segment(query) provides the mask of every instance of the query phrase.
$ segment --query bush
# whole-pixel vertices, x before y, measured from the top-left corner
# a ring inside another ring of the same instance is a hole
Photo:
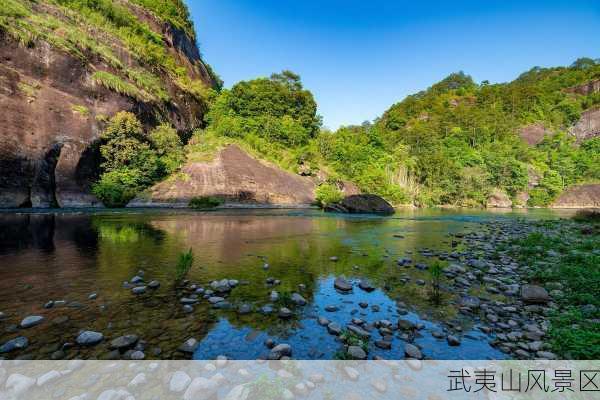
[[[316,188],[315,195],[316,201],[319,206],[324,207],[330,204],[336,203],[341,201],[344,197],[343,193],[335,185],[327,183],[325,183]]]
[[[176,171],[184,161],[185,157],[181,140],[174,128],[167,124],[162,124],[149,133],[149,138],[159,158],[159,161],[162,169],[165,174],[170,174]]]
[[[214,197],[196,197],[192,198],[188,204],[190,208],[199,209],[203,209],[214,208],[220,206],[223,202],[222,200]]]
[[[176,283],[180,283],[187,275],[192,266],[194,257],[193,256],[192,249],[190,249],[186,252],[180,253],[176,267],[176,275],[175,279]]]
[[[140,189],[138,170],[128,169],[121,169],[103,173],[99,181],[92,185],[92,191],[96,197],[102,201],[107,207],[124,207],[128,202],[134,198]]]

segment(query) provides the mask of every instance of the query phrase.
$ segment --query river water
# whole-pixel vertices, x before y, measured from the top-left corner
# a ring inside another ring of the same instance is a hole
[[[452,235],[477,231],[485,222],[510,218],[555,218],[565,215],[556,211],[405,210],[390,217],[327,214],[314,210],[231,210],[200,212],[170,210],[82,211],[62,210],[58,212],[0,212],[0,310],[5,315],[0,321],[0,344],[18,336],[26,336],[29,342],[27,348],[2,355],[9,358],[115,358],[109,347],[110,340],[125,334],[139,335],[146,358],[181,358],[186,356],[176,349],[192,336],[200,343],[193,355],[196,359],[211,359],[221,355],[236,359],[252,359],[267,356],[270,350],[262,343],[267,339],[292,345],[294,359],[331,359],[338,356],[343,344],[316,321],[320,315],[345,327],[354,318],[362,319],[368,326],[378,320],[396,321],[400,318],[423,324],[414,340],[428,359],[502,359],[505,355],[487,343],[491,338],[477,329],[479,321],[459,314],[451,293],[441,305],[430,302],[429,271],[397,266],[397,259],[411,258],[414,263],[430,264],[436,257],[422,255],[425,248],[434,254],[465,250],[459,246],[452,249]],[[194,262],[187,278],[199,287],[210,288],[210,281],[226,278],[238,280],[240,284],[232,290],[227,299],[233,309],[215,309],[202,297],[191,313],[184,312],[174,282],[178,254],[192,248]],[[277,290],[283,298],[296,291],[308,301],[306,306],[289,306],[294,315],[289,321],[259,312],[259,308],[270,303],[269,294]],[[372,344],[379,338],[377,330],[372,330],[373,337],[368,347],[369,357],[404,358],[404,337],[394,333],[390,350],[382,350]],[[122,285],[142,270],[146,281],[159,280],[161,287],[136,296]],[[102,332],[106,340],[97,345],[85,348],[71,345],[82,329]],[[458,330],[462,341],[461,346],[449,346],[446,341],[432,336],[432,332]],[[342,275],[355,284],[351,294],[342,294],[334,289],[333,280]],[[42,324],[24,329],[17,326],[28,315],[44,316]],[[355,283],[366,278],[377,288],[371,292],[362,291]],[[248,304],[253,312],[242,315],[235,310],[242,304]],[[282,282],[275,286],[266,283],[269,277]],[[336,306],[339,311],[327,312],[326,306]],[[50,301],[58,301],[52,308],[43,307]],[[419,279],[425,280],[425,285],[416,284]],[[88,298],[94,292],[98,298]]]

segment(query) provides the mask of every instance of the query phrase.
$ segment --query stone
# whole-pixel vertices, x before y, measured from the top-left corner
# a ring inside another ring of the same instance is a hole
[[[541,359],[549,360],[553,360],[557,359],[557,357],[554,353],[546,351],[539,351],[535,354]]]
[[[361,280],[358,285],[360,289],[365,291],[367,292],[371,292],[375,290],[376,288],[367,280]]]
[[[319,318],[318,316],[318,321],[319,325],[324,326],[325,326],[329,325],[330,321],[326,318],[322,316],[320,316]]]
[[[371,335],[369,332],[358,326],[354,325],[349,325],[347,328],[348,330],[361,338],[366,340],[370,339]]]
[[[15,373],[10,375],[7,379],[5,383],[7,398],[12,398],[16,399],[23,396],[29,389],[35,385],[36,380],[27,376]]]
[[[390,341],[382,340],[378,340],[374,342],[375,346],[381,349],[388,350],[389,350],[392,348],[392,344]]]
[[[326,206],[325,211],[333,212],[352,213],[367,213],[389,215],[394,213],[395,211],[391,204],[379,196],[372,194],[356,194],[345,197],[341,202]]]
[[[182,371],[176,371],[171,377],[169,384],[169,388],[170,392],[177,393],[183,392],[187,388],[191,381],[190,376],[186,372]]]
[[[261,307],[260,310],[261,313],[267,315],[271,314],[274,311],[272,306],[270,305],[265,305]]]
[[[277,302],[279,298],[279,293],[276,291],[271,291],[270,296],[270,301],[273,302]]]
[[[422,353],[420,349],[414,345],[413,345],[409,343],[405,344],[405,355],[411,358],[418,359],[422,359],[423,357]]]
[[[49,383],[58,379],[62,376],[61,373],[55,370],[52,370],[38,377],[36,383],[38,387],[43,386]]]
[[[219,385],[215,380],[211,379],[207,379],[203,377],[196,377],[190,384],[184,394],[183,399],[186,400],[207,400],[214,396],[219,387]]]
[[[28,346],[29,342],[27,338],[22,336],[9,340],[0,346],[0,354],[4,353],[8,353],[16,350],[20,350],[24,349]]]
[[[199,342],[194,338],[190,338],[179,347],[178,350],[185,353],[192,353],[196,350],[199,345]]]
[[[187,304],[186,304],[182,306],[183,312],[188,313],[188,314],[193,312],[194,310],[194,309],[191,305]]]
[[[352,345],[348,347],[347,354],[353,359],[360,360],[364,360],[367,358],[367,354],[365,352],[361,347]]]
[[[88,297],[89,300],[93,300],[97,299],[98,295],[97,293],[91,293]]]
[[[339,260],[337,256],[333,256],[329,258],[329,260],[335,262]]]
[[[209,303],[214,304],[216,304],[224,301],[226,300],[222,297],[214,296],[208,298]]]
[[[291,297],[291,300],[296,304],[300,306],[303,306],[307,304],[307,301],[301,295],[297,293],[293,293]]]
[[[460,303],[461,306],[466,307],[473,309],[477,309],[480,307],[481,303],[480,299],[478,297],[474,296],[465,296],[461,298]]]
[[[250,304],[244,303],[245,304],[241,304],[238,308],[238,314],[243,315],[249,314],[252,312],[252,308]]]
[[[330,312],[335,312],[339,310],[339,308],[337,306],[333,305],[328,305],[325,307],[325,311]]]
[[[461,343],[460,339],[453,335],[448,335],[446,339],[448,344],[451,346],[459,346]]]
[[[32,315],[34,316],[28,316],[21,321],[20,326],[22,328],[29,328],[37,325],[43,322],[45,318],[42,316]]]
[[[180,303],[182,304],[186,304],[190,305],[198,303],[199,300],[196,298],[188,298],[184,297],[180,299]],[[209,300],[210,302],[210,299]]]
[[[116,349],[121,350],[128,349],[134,347],[137,342],[138,342],[139,338],[138,336],[133,334],[125,335],[112,340],[110,343],[110,349]]]
[[[284,307],[283,307],[279,309],[278,316],[283,319],[287,319],[291,318],[293,314],[288,308]]]
[[[415,330],[416,328],[415,324],[412,322],[408,320],[404,319],[399,319],[397,325],[400,330],[406,330],[404,331],[411,330]]]
[[[544,304],[550,301],[551,299],[547,291],[542,287],[534,285],[523,285],[521,288],[521,297],[523,301],[527,304]]]
[[[358,380],[360,376],[359,372],[355,369],[349,366],[345,366],[343,369],[346,375],[350,380],[354,381]]]
[[[269,356],[270,361],[271,360],[278,360],[282,358],[283,357],[291,357],[292,353],[292,349],[290,345],[288,344],[283,343],[277,345],[271,349]]]
[[[153,280],[148,283],[148,287],[151,289],[158,289],[160,286],[160,282],[156,280]]]
[[[333,335],[339,336],[340,335],[342,330],[341,326],[337,323],[335,322],[331,322],[327,327],[328,332]]]
[[[129,355],[129,359],[134,360],[142,360],[145,358],[145,354],[141,351],[138,350],[134,351],[130,354]]]
[[[348,292],[352,290],[352,285],[343,277],[339,277],[335,279],[334,283],[334,287],[338,290],[342,291],[343,292]]]
[[[139,373],[129,382],[128,387],[131,388],[136,388],[144,385],[148,382],[145,374],[143,373]]]
[[[92,346],[97,344],[101,342],[104,338],[102,333],[93,331],[83,331],[77,336],[76,341],[79,345],[84,346]]]
[[[132,289],[132,293],[138,295],[146,293],[147,287],[145,286],[138,286],[133,288]]]

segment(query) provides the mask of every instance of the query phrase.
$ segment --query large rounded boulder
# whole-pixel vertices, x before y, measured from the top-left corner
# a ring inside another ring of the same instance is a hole
[[[354,213],[367,213],[389,215],[394,213],[395,211],[391,204],[379,196],[371,194],[358,194],[354,195],[348,196],[338,203],[328,205],[324,210],[331,212]]]

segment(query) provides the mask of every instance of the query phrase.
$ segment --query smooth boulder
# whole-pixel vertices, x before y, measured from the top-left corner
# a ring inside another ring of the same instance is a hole
[[[328,205],[325,209],[325,211],[347,213],[369,213],[389,215],[394,213],[395,211],[392,205],[379,196],[371,194],[358,194],[345,197],[341,202]]]

